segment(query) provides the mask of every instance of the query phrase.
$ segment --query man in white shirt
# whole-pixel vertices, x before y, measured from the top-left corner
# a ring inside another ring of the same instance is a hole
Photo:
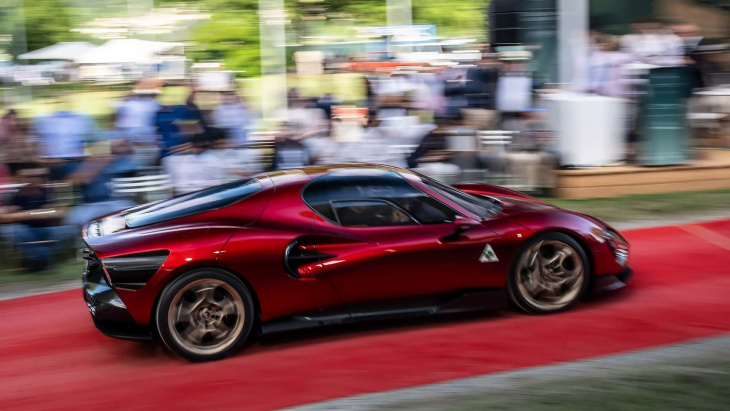
[[[621,49],[633,56],[634,60],[661,66],[669,66],[680,65],[684,63],[684,42],[670,30],[665,27],[660,23],[655,21],[640,21],[632,24],[633,33],[624,36],[621,41]]]

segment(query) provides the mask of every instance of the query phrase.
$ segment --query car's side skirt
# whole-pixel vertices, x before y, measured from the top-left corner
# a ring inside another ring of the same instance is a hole
[[[351,304],[346,307],[338,307],[299,314],[294,316],[269,321],[262,324],[261,331],[263,335],[309,328],[359,322],[412,317],[486,310],[498,310],[508,307],[508,297],[504,289],[481,289],[460,291],[436,296],[415,297]]]

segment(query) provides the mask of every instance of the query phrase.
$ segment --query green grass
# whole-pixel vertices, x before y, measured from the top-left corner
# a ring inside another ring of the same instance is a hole
[[[689,192],[643,195],[638,195],[616,198],[576,200],[570,200],[554,198],[541,198],[544,200],[561,207],[578,211],[595,216],[610,223],[649,220],[660,218],[668,218],[696,214],[726,211],[730,211],[730,190],[715,191]]]
[[[522,410],[540,411],[563,410],[588,410],[592,411],[617,410],[726,410],[730,401],[730,358],[721,358],[700,357],[693,359],[635,369],[626,369],[605,375],[599,372],[597,376],[562,378],[558,376],[545,378],[536,382],[517,383],[517,388],[477,393],[470,395],[430,399],[426,402],[414,401],[388,405],[387,409],[428,410]]]
[[[85,262],[70,259],[58,264],[47,270],[40,272],[30,273],[25,271],[17,266],[17,255],[11,255],[8,251],[3,254],[3,267],[0,271],[0,285],[18,283],[27,283],[29,286],[50,285],[72,280],[80,280],[82,271],[84,270]]]

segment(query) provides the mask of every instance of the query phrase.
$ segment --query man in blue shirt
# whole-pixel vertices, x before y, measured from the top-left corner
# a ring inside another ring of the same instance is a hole
[[[205,134],[208,128],[204,118],[194,101],[195,97],[195,90],[193,90],[187,99],[185,105],[177,105],[163,106],[157,113],[155,117],[155,126],[158,133],[161,137],[163,147],[161,157],[167,156],[174,152],[185,148],[192,141],[192,137],[198,134]]]
[[[61,110],[51,114],[35,118],[32,125],[33,132],[39,138],[40,156],[50,168],[49,176],[51,180],[62,180],[74,172],[86,156],[84,149],[85,143],[96,138],[97,132],[95,121],[91,116],[81,113],[65,110]]]

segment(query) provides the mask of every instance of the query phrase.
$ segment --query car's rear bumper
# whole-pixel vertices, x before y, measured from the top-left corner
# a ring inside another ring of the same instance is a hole
[[[612,275],[605,275],[597,276],[594,283],[594,292],[601,293],[609,292],[621,289],[625,287],[633,274],[633,270],[627,267],[620,273]]]
[[[95,325],[102,333],[110,337],[135,340],[143,340],[152,338],[151,328],[146,325],[140,325],[134,321],[126,306],[115,291],[109,284],[105,277],[98,261],[88,257],[87,267],[82,276],[83,284],[83,295]]]

